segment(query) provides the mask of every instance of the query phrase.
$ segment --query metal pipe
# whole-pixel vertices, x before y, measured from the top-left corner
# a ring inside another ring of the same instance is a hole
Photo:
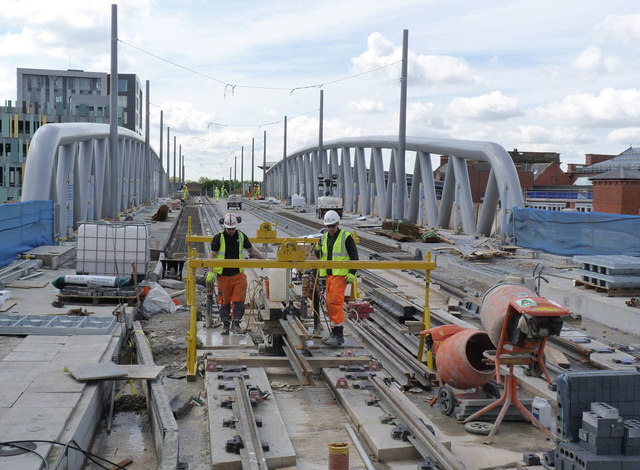
[[[366,451],[362,445],[355,432],[349,424],[345,424],[345,427],[357,450],[367,470],[376,470],[372,463]]]

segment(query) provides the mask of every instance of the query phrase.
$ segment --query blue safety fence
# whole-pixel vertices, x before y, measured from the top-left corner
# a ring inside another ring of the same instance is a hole
[[[19,254],[30,250],[38,246],[55,244],[53,227],[54,217],[53,201],[34,201],[0,204],[0,267],[7,265],[16,259]]]
[[[524,208],[514,208],[510,218],[509,230],[514,238],[517,246],[546,252],[559,255],[607,255],[622,254],[634,256],[640,256],[640,216],[610,214],[593,212],[573,212],[553,211]]]

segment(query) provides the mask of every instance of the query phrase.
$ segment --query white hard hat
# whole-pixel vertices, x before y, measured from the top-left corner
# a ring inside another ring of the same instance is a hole
[[[332,225],[340,221],[340,217],[337,212],[333,210],[330,210],[325,213],[324,218],[324,224],[325,226]]]
[[[237,228],[237,226],[239,222],[238,218],[235,214],[231,213],[227,213],[223,218],[223,224],[225,228]]]

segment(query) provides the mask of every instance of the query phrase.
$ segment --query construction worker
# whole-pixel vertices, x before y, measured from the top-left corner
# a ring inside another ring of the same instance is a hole
[[[188,189],[186,183],[183,188],[183,200],[185,200],[186,201],[189,195]]]
[[[218,294],[221,299],[220,315],[223,325],[222,335],[228,335],[230,331],[237,333],[242,333],[240,325],[244,312],[244,306],[247,288],[247,277],[243,272],[245,268],[224,268],[220,267],[207,274],[207,284],[211,284],[213,277],[217,275]],[[215,235],[211,243],[210,258],[225,259],[244,259],[245,249],[252,258],[265,259],[263,255],[252,245],[248,237],[236,228],[241,221],[241,218],[232,213],[227,213],[221,220],[224,230]],[[233,304],[233,317],[232,314],[232,302]]]
[[[220,194],[220,192],[218,187],[216,187],[214,191],[214,194],[216,203],[218,202]]]
[[[355,269],[320,269],[318,273],[321,277],[326,276],[326,305],[332,325],[331,335],[321,342],[330,346],[341,346],[344,342],[343,328],[344,318],[344,296],[347,284],[355,281]],[[349,260],[358,260],[358,254],[356,245],[351,233],[339,228],[340,217],[336,211],[330,209],[324,216],[324,224],[328,230],[316,245],[316,255],[322,260],[344,261]]]

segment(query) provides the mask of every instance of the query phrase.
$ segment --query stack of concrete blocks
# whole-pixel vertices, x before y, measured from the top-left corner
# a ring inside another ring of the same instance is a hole
[[[603,402],[591,403],[591,411],[585,411],[583,415],[582,426],[579,430],[580,444],[568,443],[562,443],[555,449],[555,465],[557,470],[640,470],[640,420],[623,420],[619,415],[617,409]]]
[[[574,272],[580,276],[579,280],[601,287],[609,289],[636,289],[640,287],[640,258],[632,256],[620,255],[599,255],[595,256],[577,256],[573,259],[582,265],[582,269],[574,269]]]
[[[603,402],[619,410],[619,415],[630,420],[640,420],[640,371],[621,371],[609,370],[607,371],[572,372],[559,375],[557,379],[557,403],[556,436],[562,440],[576,443],[579,442],[579,430],[582,426],[583,413],[591,410],[591,403],[598,402]]]

